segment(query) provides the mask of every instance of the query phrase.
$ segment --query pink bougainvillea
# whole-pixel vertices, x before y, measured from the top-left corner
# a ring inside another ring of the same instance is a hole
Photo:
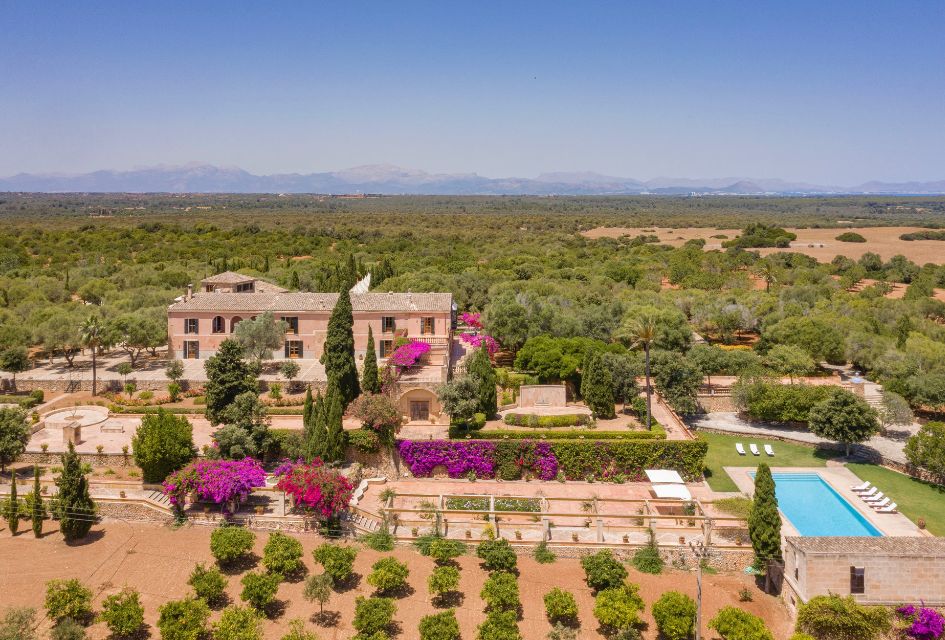
[[[325,467],[319,459],[311,463],[297,462],[284,462],[278,469],[280,477],[276,487],[294,498],[295,505],[312,510],[326,518],[333,518],[346,509],[353,494],[353,487],[350,481],[338,471]]]
[[[163,491],[174,507],[181,507],[187,495],[195,495],[201,500],[221,504],[244,501],[255,487],[265,486],[265,472],[260,462],[252,458],[245,458],[241,460],[199,460],[172,474],[163,482]]]
[[[428,353],[431,348],[428,343],[417,341],[412,341],[395,349],[387,359],[387,364],[402,370],[408,369],[416,365],[422,357]]]
[[[459,315],[460,322],[474,329],[482,329],[483,325],[481,319],[481,314],[477,312],[465,312]]]
[[[446,440],[418,441],[400,441],[397,449],[415,477],[428,477],[436,466],[444,466],[449,476],[453,478],[460,478],[472,472],[479,478],[488,478],[493,476],[495,447],[495,443],[484,441],[450,441]]]
[[[470,334],[464,333],[459,335],[459,339],[464,343],[476,348],[485,347],[490,356],[495,354],[499,348],[499,344],[492,336],[485,334]]]

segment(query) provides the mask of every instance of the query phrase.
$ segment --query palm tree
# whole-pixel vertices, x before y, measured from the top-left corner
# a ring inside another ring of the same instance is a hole
[[[651,430],[651,400],[652,390],[650,380],[650,348],[656,337],[658,329],[656,319],[652,316],[647,314],[629,323],[622,332],[626,338],[630,340],[632,348],[642,347],[644,351],[645,357],[646,409],[646,424],[647,430]]]
[[[771,284],[777,281],[776,272],[776,268],[769,260],[763,259],[756,264],[754,270],[754,274],[758,277],[764,280],[766,286],[765,291],[769,293]]]
[[[97,395],[97,352],[103,341],[103,327],[99,320],[96,316],[90,316],[83,324],[81,328],[81,341],[83,345],[91,349],[92,357],[92,392],[93,396]]]

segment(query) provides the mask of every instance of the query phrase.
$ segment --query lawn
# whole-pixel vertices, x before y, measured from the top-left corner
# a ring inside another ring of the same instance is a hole
[[[717,491],[738,491],[736,484],[722,468],[726,466],[753,466],[763,461],[772,466],[787,467],[812,467],[825,466],[827,460],[837,456],[835,452],[828,450],[820,450],[805,446],[751,436],[731,436],[709,433],[699,433],[699,437],[710,443],[705,461],[706,467],[705,476],[711,488]],[[760,450],[763,443],[770,443],[775,451],[775,457],[768,457],[764,453],[759,457],[754,457],[749,451],[746,456],[740,456],[735,449],[735,442],[742,442],[747,452],[749,443],[758,443]]]
[[[945,536],[945,488],[920,481],[900,473],[876,465],[857,463],[848,463],[846,467],[863,480],[868,480],[894,499],[902,513],[915,522],[919,518],[924,518],[927,524],[927,529],[936,536]]]

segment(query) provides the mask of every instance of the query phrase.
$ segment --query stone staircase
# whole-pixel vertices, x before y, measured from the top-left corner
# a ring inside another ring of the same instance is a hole
[[[342,517],[352,526],[356,533],[371,533],[379,531],[382,527],[382,523],[379,518],[360,510],[353,510]]]
[[[159,491],[151,490],[144,495],[144,501],[151,506],[170,512],[173,508],[168,497],[163,492]]]

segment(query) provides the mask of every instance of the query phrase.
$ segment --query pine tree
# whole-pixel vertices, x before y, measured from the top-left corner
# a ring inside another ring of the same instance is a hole
[[[346,283],[342,288],[329,320],[323,353],[320,360],[324,366],[329,385],[339,389],[342,411],[360,394],[360,387],[354,354],[353,315],[349,290],[351,286]]]
[[[247,392],[258,393],[258,386],[256,378],[258,372],[255,367],[243,359],[243,347],[235,339],[226,339],[221,342],[215,355],[207,359],[205,366],[207,381],[205,388],[205,415],[213,426],[221,423],[225,409],[231,405],[237,396]]]
[[[9,500],[6,502],[4,515],[12,535],[16,535],[19,523],[19,501],[17,495],[16,471],[11,469],[11,488]]]
[[[45,517],[45,507],[40,485],[40,470],[38,466],[34,466],[34,483],[31,501],[31,521],[33,533],[36,538],[40,538],[42,534],[43,521]]]
[[[605,367],[599,353],[591,353],[586,358],[582,373],[581,392],[586,405],[590,408],[596,417],[605,419],[615,417],[615,407],[613,381],[609,370]]]
[[[308,426],[311,419],[313,408],[313,398],[310,384],[307,388],[303,406],[303,426]]]
[[[63,469],[61,475],[56,481],[59,491],[57,508],[60,518],[60,529],[66,541],[79,540],[87,535],[92,526],[95,515],[95,505],[89,494],[88,482],[82,470],[80,458],[75,451],[74,445],[70,441],[68,451],[63,455],[61,460]]]
[[[476,380],[479,390],[479,412],[485,414],[488,420],[498,412],[497,401],[496,376],[486,348],[478,348],[467,365],[467,374],[471,376]]]
[[[781,559],[781,523],[775,491],[775,484],[769,468],[766,463],[761,463],[757,469],[754,482],[754,493],[752,506],[748,519],[748,530],[758,566],[764,566],[768,559]]]
[[[342,462],[344,458],[345,436],[343,425],[343,410],[340,391],[334,388],[329,390],[325,400],[325,423],[326,434],[324,450],[324,462]]]
[[[375,346],[372,329],[369,324],[367,347],[362,370],[362,380],[361,387],[363,392],[368,393],[381,393],[381,388],[378,371],[378,367]]]

